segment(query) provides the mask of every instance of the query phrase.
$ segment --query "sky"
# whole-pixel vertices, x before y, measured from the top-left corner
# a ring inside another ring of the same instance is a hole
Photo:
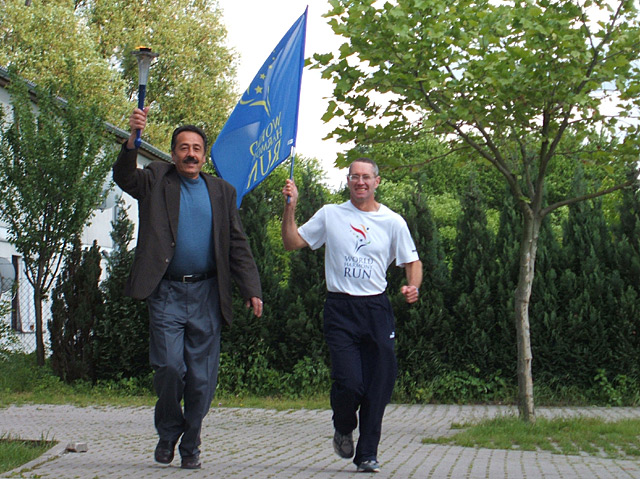
[[[324,53],[337,50],[343,40],[335,35],[322,16],[329,10],[328,0],[233,0],[218,0],[223,13],[223,20],[228,32],[227,45],[236,51],[238,55],[237,84],[239,93],[246,89],[268,56],[291,26],[303,13],[308,4],[307,33],[305,49],[305,58],[311,57],[313,53]],[[327,177],[327,185],[332,188],[338,188],[345,182],[346,170],[333,167],[338,152],[345,150],[344,146],[339,144],[334,140],[322,140],[333,129],[321,120],[333,90],[331,81],[321,79],[319,70],[305,69],[302,77],[296,153],[302,156],[316,158],[320,161]]]

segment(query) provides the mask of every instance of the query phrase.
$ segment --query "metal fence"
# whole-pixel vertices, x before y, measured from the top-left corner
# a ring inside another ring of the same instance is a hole
[[[36,348],[36,337],[35,333],[36,325],[35,307],[33,301],[33,289],[26,279],[24,279],[15,283],[13,287],[9,291],[5,292],[0,295],[0,302],[2,306],[3,315],[0,319],[4,324],[9,326],[10,333],[12,337],[11,344],[11,349],[18,349],[25,352],[33,352]],[[46,301],[42,304],[43,326],[43,332],[45,345],[49,345],[47,324],[51,316],[50,304]]]

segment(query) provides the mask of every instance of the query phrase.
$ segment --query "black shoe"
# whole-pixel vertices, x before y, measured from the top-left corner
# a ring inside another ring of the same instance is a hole
[[[174,457],[175,442],[166,441],[161,439],[158,443],[155,450],[154,457],[156,462],[163,464],[170,464]]]
[[[193,456],[184,456],[182,457],[181,468],[184,469],[200,469],[201,467],[201,461],[200,463],[198,454]]]
[[[333,442],[334,451],[341,457],[347,459],[353,457],[354,453],[354,446],[352,433],[346,434],[342,434],[335,430]]]
[[[380,464],[375,460],[365,460],[367,461],[362,461],[357,467],[357,472],[374,473],[376,473],[380,471]]]

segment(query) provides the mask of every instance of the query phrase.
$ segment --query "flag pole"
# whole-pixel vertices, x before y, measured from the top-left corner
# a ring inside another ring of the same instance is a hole
[[[294,174],[295,154],[295,146],[292,145],[290,155],[290,178],[293,182]],[[290,202],[290,196],[287,196],[287,204],[291,203]]]
[[[293,182],[294,175],[295,153],[295,146],[297,138],[298,121],[300,101],[299,103],[301,84],[302,80],[303,68],[299,68],[298,85],[298,100],[296,104],[295,121],[294,126],[293,143],[291,147],[290,158],[291,156],[290,173],[290,178]],[[301,65],[304,65],[304,55],[306,40],[306,29],[308,9],[308,5],[307,4],[304,14],[304,24],[305,34],[302,40],[302,46],[300,52],[300,57]],[[290,196],[288,196],[286,201],[288,205],[290,202]]]

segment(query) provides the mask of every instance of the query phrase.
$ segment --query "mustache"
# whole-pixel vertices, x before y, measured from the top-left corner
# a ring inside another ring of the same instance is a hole
[[[198,162],[198,161],[195,157],[191,156],[188,156],[184,158],[183,163],[188,164],[188,163],[192,163],[197,164]]]

